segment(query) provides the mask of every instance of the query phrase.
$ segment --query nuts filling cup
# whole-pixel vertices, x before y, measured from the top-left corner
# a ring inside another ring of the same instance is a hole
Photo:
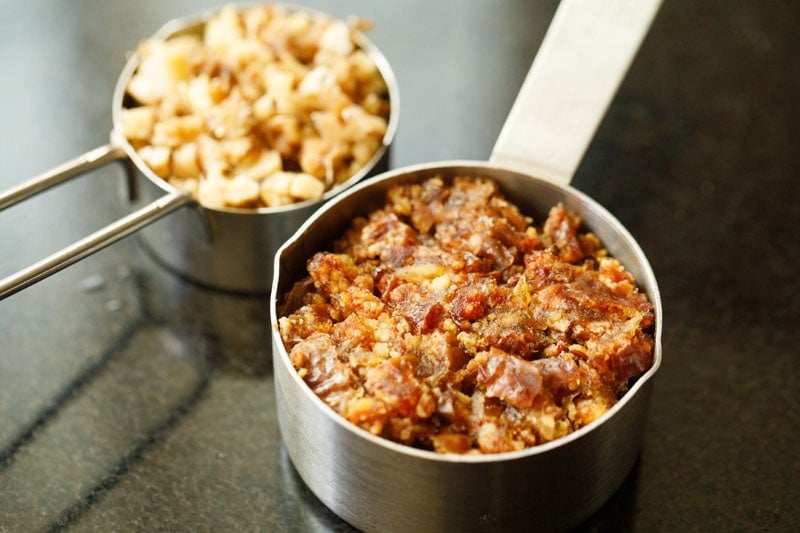
[[[286,450],[299,475],[322,502],[348,523],[365,531],[560,530],[572,528],[598,510],[628,476],[641,448],[654,378],[661,362],[662,305],[656,280],[645,255],[629,232],[604,208],[568,183],[658,8],[659,1],[590,3],[567,0],[562,1],[488,162],[446,161],[403,168],[366,180],[326,203],[282,246],[276,255],[271,297],[274,374],[279,425]],[[293,310],[284,307],[287,292],[306,275],[307,261],[318,251],[329,250],[353,220],[385,205],[386,190],[396,185],[418,183],[437,176],[448,182],[459,175],[494,179],[507,199],[536,220],[544,220],[550,208],[559,202],[575,213],[635,278],[654,308],[653,365],[637,379],[611,409],[595,421],[559,439],[517,451],[479,455],[441,454],[396,443],[375,435],[344,419],[316,396],[294,368],[279,331],[278,318]]]
[[[113,124],[109,143],[89,151],[10,190],[0,193],[0,209],[5,209],[38,193],[94,169],[115,161],[129,162],[128,182],[130,202],[136,210],[85,238],[18,272],[0,280],[0,300],[141,229],[142,242],[158,262],[190,281],[216,289],[245,294],[267,294],[273,276],[272,268],[275,251],[322,203],[365,177],[386,170],[388,166],[390,145],[396,132],[399,115],[399,95],[396,79],[386,59],[376,46],[360,32],[353,33],[354,44],[373,62],[385,84],[389,110],[386,128],[374,153],[358,171],[330,188],[319,198],[270,207],[225,207],[201,205],[192,194],[158,175],[143,159],[142,154],[124,134],[123,112],[135,104],[130,94],[130,83],[144,62],[138,52],[131,55],[120,75],[112,99]],[[189,36],[201,36],[209,21],[223,12],[224,8],[167,22],[150,40],[158,42]],[[332,18],[320,12],[296,5],[268,3],[263,5],[284,9],[287,13]],[[233,7],[239,13],[260,4],[243,4]]]

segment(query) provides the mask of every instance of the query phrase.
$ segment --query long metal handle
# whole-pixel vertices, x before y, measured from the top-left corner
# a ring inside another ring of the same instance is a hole
[[[178,208],[192,201],[186,193],[173,192],[162,197],[142,208],[121,218],[92,234],[72,244],[36,263],[0,281],[0,300],[5,298],[45,278],[119,240]]]
[[[89,151],[73,159],[0,194],[0,210],[7,208],[36,194],[84,173],[108,163],[125,157],[125,152],[120,148],[112,144],[108,144]]]
[[[514,168],[561,185],[569,184],[598,126],[628,69],[661,4],[661,0],[561,0],[541,46],[494,147],[490,162]]]
[[[0,280],[0,301],[121,239],[178,208],[193,201],[187,193],[172,192],[123,217],[90,235],[14,274]],[[0,195],[0,210],[4,209],[40,192],[100,166],[119,159],[126,155],[123,150],[110,144],[95,149],[5,192]]]

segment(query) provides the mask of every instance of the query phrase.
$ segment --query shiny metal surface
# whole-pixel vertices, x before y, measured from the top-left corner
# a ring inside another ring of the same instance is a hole
[[[369,531],[521,530],[533,527],[538,530],[559,530],[574,527],[597,510],[622,483],[640,451],[654,376],[661,363],[661,301],[655,277],[642,250],[625,228],[597,202],[567,185],[640,44],[661,1],[655,0],[633,4],[620,1],[589,5],[576,0],[565,0],[559,5],[544,42],[517,97],[489,162],[442,162],[402,168],[368,181],[326,204],[277,252],[271,298],[274,367],[278,420],[288,453],[302,478],[322,502],[355,527]],[[559,203],[580,215],[607,248],[634,275],[652,303],[656,317],[654,364],[610,411],[595,422],[559,440],[516,452],[480,456],[442,455],[389,442],[346,421],[322,402],[296,373],[280,336],[276,319],[294,310],[279,308],[288,290],[306,274],[306,262],[315,252],[327,249],[356,216],[362,216],[384,205],[387,189],[395,184],[418,183],[437,175],[447,180],[462,175],[495,179],[508,199],[535,220],[544,220],[550,208]],[[595,64],[602,65],[602,80],[585,74],[586,67]],[[551,169],[535,178],[530,170]],[[510,161],[516,171],[497,163]]]
[[[399,120],[399,93],[395,75],[382,53],[365,36],[361,35],[356,41],[376,64],[387,85],[391,112],[382,144],[368,163],[346,181],[329,190],[319,199],[273,208],[246,209],[206,208],[191,200],[153,172],[121,133],[121,116],[125,102],[127,85],[139,66],[139,57],[132,53],[117,82],[112,101],[112,128],[109,145],[101,146],[20,185],[0,194],[0,210],[98,167],[126,156],[133,164],[136,183],[129,181],[130,193],[136,212],[16,273],[0,279],[0,299],[7,297],[76,262],[175,211],[172,217],[143,231],[143,239],[146,247],[160,263],[189,280],[204,286],[238,293],[258,295],[267,293],[272,275],[271,266],[274,255],[281,243],[290,236],[309,215],[326,200],[365,177],[388,169],[389,150]],[[216,13],[216,9],[168,21],[152,37],[159,39],[202,32],[206,20]],[[291,4],[283,4],[289,9],[322,12]],[[192,210],[178,209],[191,204]],[[203,220],[198,224],[198,214]]]
[[[598,509],[619,486],[632,467],[641,447],[653,382],[661,361],[662,306],[656,279],[642,250],[618,221],[595,201],[578,191],[486,163],[470,162],[443,162],[392,171],[357,185],[316,212],[277,253],[271,299],[274,373],[278,419],[285,445],[298,473],[322,502],[355,527],[370,531],[434,531],[524,529],[535,516],[538,530],[564,529],[575,526]],[[278,332],[277,318],[286,312],[279,307],[291,285],[305,275],[305,263],[314,252],[326,249],[353,219],[383,205],[386,189],[395,184],[421,181],[437,175],[447,179],[460,175],[483,176],[496,180],[508,198],[536,220],[542,220],[551,206],[560,201],[581,215],[610,251],[631,271],[653,304],[656,318],[654,364],[610,411],[599,420],[562,439],[518,452],[481,456],[447,456],[399,445],[375,436],[342,419],[312,392],[293,368]]]

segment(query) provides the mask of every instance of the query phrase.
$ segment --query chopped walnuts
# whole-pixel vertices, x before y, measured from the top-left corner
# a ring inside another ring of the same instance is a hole
[[[165,40],[149,39],[138,45],[139,67],[128,83],[127,94],[139,105],[122,109],[121,131],[144,161],[155,173],[181,190],[189,191],[204,206],[247,208],[279,206],[322,197],[325,191],[351,177],[367,164],[381,146],[386,132],[390,106],[387,85],[375,63],[356,43],[355,34],[369,25],[358,19],[350,25],[317,13],[290,10],[283,6],[266,4],[242,8],[226,6],[206,22],[203,35],[180,35]]]

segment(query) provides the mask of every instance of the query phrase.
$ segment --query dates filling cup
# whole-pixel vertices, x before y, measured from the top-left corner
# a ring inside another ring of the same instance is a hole
[[[272,268],[275,252],[322,203],[365,177],[388,169],[390,145],[396,131],[399,114],[399,95],[395,76],[387,60],[377,47],[361,33],[355,33],[354,41],[375,63],[386,84],[390,109],[386,132],[378,149],[366,165],[342,183],[325,192],[321,199],[304,201],[285,206],[246,209],[205,207],[196,202],[190,194],[177,189],[150,169],[122,133],[121,116],[124,108],[133,105],[127,92],[128,83],[141,63],[138,54],[132,54],[121,73],[114,91],[112,112],[113,126],[108,144],[98,147],[0,194],[0,211],[47,189],[114,161],[127,162],[127,186],[130,203],[136,210],[81,240],[18,272],[0,280],[0,299],[7,297],[131,234],[140,231],[141,242],[157,262],[190,281],[200,285],[229,292],[256,295],[267,295],[273,275]],[[201,35],[206,23],[219,10],[213,10],[167,22],[151,39],[162,40],[183,35]],[[290,12],[304,11],[314,15],[332,16],[305,7],[280,3]],[[242,9],[259,4],[244,4],[236,7]]]
[[[565,530],[577,525],[597,511],[619,487],[631,470],[641,450],[654,377],[661,362],[662,306],[656,280],[645,255],[629,232],[604,208],[568,183],[660,5],[657,0],[592,2],[562,0],[488,161],[447,161],[406,167],[363,181],[320,208],[276,254],[271,299],[274,374],[279,425],[286,450],[299,476],[325,505],[350,524],[367,531]],[[306,262],[315,252],[328,249],[354,218],[383,206],[387,189],[398,184],[416,183],[438,175],[447,181],[462,175],[487,177],[496,181],[507,198],[536,220],[543,221],[551,207],[559,202],[582,217],[584,224],[600,238],[609,252],[632,273],[654,307],[654,365],[633,383],[618,403],[598,420],[558,440],[514,452],[480,455],[438,454],[389,441],[348,422],[317,397],[293,368],[279,333],[277,318],[294,310],[281,307],[285,296],[295,282],[307,275]]]

